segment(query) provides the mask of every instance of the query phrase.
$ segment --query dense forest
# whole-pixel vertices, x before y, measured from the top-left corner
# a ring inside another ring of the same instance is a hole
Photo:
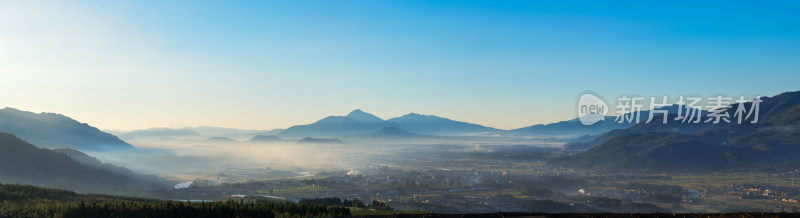
[[[331,216],[345,216],[351,214],[350,209],[344,206],[329,206],[324,203],[320,204],[310,201],[300,202],[242,201],[185,202],[142,198],[87,194],[80,194],[70,191],[15,184],[0,184],[0,217],[142,217],[308,217]],[[363,207],[367,206],[362,204],[356,204]]]
[[[321,204],[326,205],[348,207],[353,207],[357,208],[378,210],[387,211],[392,211],[391,207],[383,202],[377,201],[373,201],[368,205],[358,199],[343,199],[336,197],[329,197],[327,198],[301,199],[298,203]]]

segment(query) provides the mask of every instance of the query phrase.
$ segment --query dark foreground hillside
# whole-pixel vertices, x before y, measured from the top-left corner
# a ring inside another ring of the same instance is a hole
[[[0,217],[376,217],[441,217],[445,218],[454,217],[800,217],[798,213],[729,213],[707,214],[639,213],[508,213],[503,212],[483,214],[445,214],[394,212],[387,206],[377,202],[366,205],[359,201],[334,198],[316,199],[303,199],[300,203],[268,201],[238,201],[190,202],[90,194],[78,194],[71,191],[16,184],[0,184]]]
[[[149,179],[123,168],[106,165],[81,152],[73,150],[53,150],[39,148],[8,133],[0,132],[0,182],[7,183],[18,183],[60,188],[90,192],[102,192],[110,190],[121,190],[136,189],[149,186],[154,183],[145,181],[157,181],[157,178]]]
[[[697,124],[693,123],[672,122],[665,124],[661,122],[640,123],[627,129],[614,130],[589,141],[570,143],[564,146],[569,150],[587,150],[575,155],[553,159],[550,164],[585,169],[617,170],[632,169],[645,170],[653,172],[673,172],[677,173],[696,172],[710,172],[726,170],[790,171],[800,168],[800,162],[797,158],[800,154],[800,99],[800,91],[782,93],[772,97],[761,97],[759,121],[754,124],[749,121],[740,123],[736,122],[722,123],[715,125],[703,122]],[[729,115],[734,115],[738,106],[734,105],[724,111]],[[754,103],[745,103],[742,108],[752,108]],[[668,115],[667,120],[676,121],[676,115]],[[708,120],[707,114],[702,120]],[[654,119],[659,120],[661,115]]]
[[[322,204],[265,201],[238,201],[188,202],[104,195],[80,194],[70,191],[15,184],[0,184],[0,217],[309,217],[332,216],[350,216],[350,208],[338,206],[329,206]]]
[[[655,213],[568,213],[509,213],[497,212],[499,213],[477,214],[406,214],[371,216],[349,216],[352,217],[375,218],[414,218],[418,217],[433,218],[461,218],[484,217],[492,218],[513,217],[541,217],[564,218],[574,217],[597,218],[602,218],[606,217],[613,218],[625,218],[629,217],[646,218],[667,218],[671,217],[690,218],[738,218],[761,217],[800,217],[800,214],[794,213],[728,213],[706,214],[703,213],[689,214]]]

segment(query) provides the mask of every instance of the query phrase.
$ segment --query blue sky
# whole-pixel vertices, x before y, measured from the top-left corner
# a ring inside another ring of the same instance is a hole
[[[252,129],[269,129],[309,123],[329,115],[343,115],[357,107],[386,119],[412,112],[436,115],[506,129],[575,118],[576,98],[588,90],[612,100],[622,95],[653,96],[770,95],[800,89],[800,14],[797,2],[707,1],[647,1],[275,1],[79,1],[73,2],[1,1],[0,14],[0,105],[38,112],[58,112],[105,129],[132,129],[165,126],[193,126],[206,125]]]

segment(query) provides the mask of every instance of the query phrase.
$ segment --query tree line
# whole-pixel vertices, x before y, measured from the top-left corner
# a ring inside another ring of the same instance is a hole
[[[160,217],[301,217],[344,216],[351,215],[350,209],[343,205],[318,203],[313,201],[308,201],[296,203],[292,202],[256,201],[232,201],[190,202],[104,195],[80,194],[70,191],[15,184],[0,184],[0,217]]]

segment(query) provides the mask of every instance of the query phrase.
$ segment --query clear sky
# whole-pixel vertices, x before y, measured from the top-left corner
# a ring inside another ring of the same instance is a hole
[[[13,107],[27,111],[61,113],[103,129],[133,129],[164,126],[195,126],[206,125],[250,129],[269,129],[309,123],[329,115],[344,115],[356,107],[386,119],[412,112],[436,115],[498,128],[508,129],[575,118],[576,99],[587,90],[612,99],[622,95],[772,95],[800,88],[800,2],[791,1],[585,1],[303,1],[4,1],[0,2],[0,107]]]

